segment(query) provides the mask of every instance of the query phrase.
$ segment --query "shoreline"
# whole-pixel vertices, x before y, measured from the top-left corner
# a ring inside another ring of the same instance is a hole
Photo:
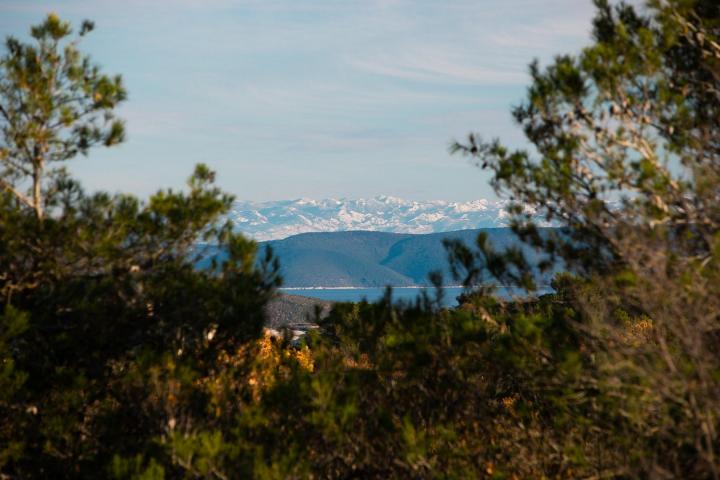
[[[316,286],[312,287],[279,287],[278,290],[351,290],[374,289],[384,289],[388,287],[395,289],[416,289],[435,288],[432,286],[375,286],[377,287],[369,286],[349,286],[335,287]],[[440,288],[464,288],[460,285],[455,286],[444,286]]]
[[[434,286],[391,286],[355,286],[327,287],[323,286],[305,287],[279,287],[278,290],[296,291],[299,290],[354,290],[377,289],[384,289],[388,287],[395,289],[434,289]],[[464,288],[464,285],[447,285],[440,288]],[[497,288],[523,288],[518,286],[496,285]],[[550,289],[551,285],[543,285],[539,288]]]

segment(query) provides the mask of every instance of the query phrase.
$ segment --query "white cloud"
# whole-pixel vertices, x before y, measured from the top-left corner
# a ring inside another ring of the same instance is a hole
[[[480,85],[493,84],[517,84],[526,82],[524,70],[512,65],[502,69],[494,65],[483,66],[483,62],[476,58],[446,50],[428,48],[409,51],[397,52],[393,54],[381,54],[348,60],[348,64],[356,68],[370,73],[392,77],[400,79],[447,84],[460,83]]]

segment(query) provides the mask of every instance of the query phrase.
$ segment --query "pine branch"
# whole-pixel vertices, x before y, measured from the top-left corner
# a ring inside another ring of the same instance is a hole
[[[4,180],[0,179],[0,188],[6,191],[10,192],[19,200],[23,203],[30,208],[35,209],[35,205],[33,201],[28,197],[24,194],[16,189],[11,184]]]

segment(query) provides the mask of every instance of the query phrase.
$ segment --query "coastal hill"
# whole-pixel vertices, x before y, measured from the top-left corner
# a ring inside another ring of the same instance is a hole
[[[447,253],[442,243],[445,238],[460,239],[469,245],[473,244],[481,231],[486,233],[497,250],[513,245],[519,245],[532,260],[537,254],[530,248],[522,244],[509,228],[490,228],[428,234],[411,234],[359,231],[299,234],[285,239],[260,243],[260,249],[270,245],[280,261],[284,287],[304,288],[315,287],[345,287],[422,286],[429,285],[428,274],[433,271],[441,272],[447,285],[454,283],[450,274]]]
[[[306,328],[316,323],[319,318],[323,318],[328,315],[334,302],[283,293],[278,293],[266,306],[265,312],[267,317],[266,327],[271,329],[278,330],[285,328],[290,328],[295,329],[302,328]]]

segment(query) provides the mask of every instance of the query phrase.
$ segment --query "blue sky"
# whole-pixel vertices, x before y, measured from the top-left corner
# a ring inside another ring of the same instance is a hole
[[[546,62],[555,54],[576,52],[590,41],[591,0],[60,0],[0,0],[0,34],[26,38],[27,30],[51,10],[77,25],[86,17],[96,22],[96,29],[81,45],[107,73],[122,73],[130,97],[119,113],[127,120],[128,140],[117,148],[95,150],[68,166],[91,189],[131,192],[144,196],[161,187],[180,188],[196,162],[205,162],[218,171],[219,185],[244,200],[341,197],[360,198],[384,194],[419,200],[466,200],[495,197],[487,185],[488,175],[446,151],[450,141],[474,130],[488,137],[499,136],[512,145],[523,145],[522,135],[513,124],[508,110],[521,99],[528,81],[527,65],[534,57]]]

